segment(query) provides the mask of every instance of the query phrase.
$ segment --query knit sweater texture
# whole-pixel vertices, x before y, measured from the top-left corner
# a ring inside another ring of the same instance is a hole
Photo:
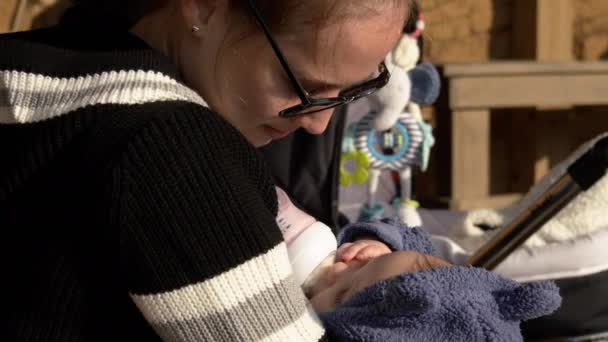
[[[62,26],[42,30],[0,35],[0,218],[3,277],[1,341],[177,341],[326,341],[325,331],[293,278],[285,244],[275,221],[277,208],[274,184],[258,152],[234,128],[208,108],[198,94],[186,86],[174,64],[128,31]]]

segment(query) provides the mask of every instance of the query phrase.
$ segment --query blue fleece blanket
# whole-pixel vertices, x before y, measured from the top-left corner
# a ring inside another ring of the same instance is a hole
[[[342,341],[414,341],[418,342],[425,341],[523,341],[519,322],[550,314],[560,306],[561,300],[557,286],[552,282],[540,282],[521,284],[479,268],[455,266],[403,274],[379,283],[360,292],[331,312],[319,314],[333,338]],[[434,251],[428,235],[420,229],[404,227],[396,218],[379,221],[352,224],[344,228],[338,236],[339,243],[352,242],[359,236],[373,234],[395,250],[411,250],[433,255]]]

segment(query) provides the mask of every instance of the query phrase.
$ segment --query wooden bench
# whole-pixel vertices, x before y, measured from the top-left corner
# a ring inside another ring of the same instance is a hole
[[[521,194],[509,194],[491,195],[490,182],[491,110],[498,109],[529,108],[539,110],[562,110],[580,106],[608,105],[608,62],[592,62],[580,63],[576,62],[556,63],[528,62],[495,62],[484,64],[446,65],[443,70],[451,125],[451,194],[448,200],[449,207],[453,209],[468,209],[480,207],[498,207],[508,205],[517,199]],[[537,178],[546,172],[549,166],[544,164],[543,170],[537,170]],[[532,145],[530,150],[523,153],[536,153]],[[537,161],[543,157],[538,155]]]

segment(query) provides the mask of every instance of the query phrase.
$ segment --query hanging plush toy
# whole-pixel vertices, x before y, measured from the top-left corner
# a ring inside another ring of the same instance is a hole
[[[418,205],[411,197],[412,168],[419,167],[423,172],[427,168],[430,150],[434,143],[431,127],[423,121],[419,105],[432,104],[439,95],[440,85],[439,75],[435,67],[430,64],[417,64],[420,58],[420,51],[417,40],[423,28],[423,21],[419,20],[418,30],[412,34],[403,35],[396,47],[384,60],[391,74],[390,82],[376,93],[369,97],[372,109],[365,117],[348,128],[344,140],[340,183],[344,186],[368,182],[368,201],[361,210],[359,219],[363,220],[382,217],[384,206],[375,199],[380,175],[384,171],[394,171],[399,173],[401,196],[398,206],[399,216],[406,225],[419,226],[421,222],[416,209]],[[356,165],[355,172],[347,173],[345,165],[350,161]]]

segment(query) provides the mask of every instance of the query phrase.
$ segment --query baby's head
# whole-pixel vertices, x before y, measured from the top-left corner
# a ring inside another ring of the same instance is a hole
[[[416,272],[437,267],[450,266],[448,262],[432,256],[410,251],[397,251],[364,261],[354,259],[348,262],[337,261],[330,265],[320,269],[319,275],[315,277],[314,283],[308,285],[306,292],[314,308],[318,313],[332,310],[339,304],[345,302],[358,292],[374,284],[404,273]]]

